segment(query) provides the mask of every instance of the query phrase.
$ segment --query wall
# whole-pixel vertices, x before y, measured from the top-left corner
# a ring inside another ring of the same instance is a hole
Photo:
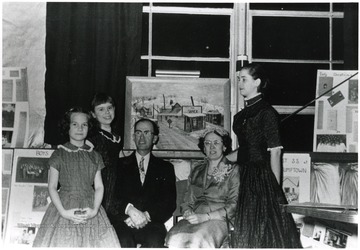
[[[46,2],[36,3],[25,2],[19,3],[7,2],[3,2],[2,21],[3,28],[2,33],[3,50],[2,67],[27,67],[29,92],[30,120],[30,126],[28,142],[29,147],[42,147],[44,135],[45,103],[44,85],[45,79],[45,42],[46,20]]]

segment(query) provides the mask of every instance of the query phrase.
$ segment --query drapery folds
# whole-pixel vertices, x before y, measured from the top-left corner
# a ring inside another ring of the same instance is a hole
[[[64,143],[58,132],[57,123],[62,116],[70,107],[79,106],[90,110],[90,103],[93,96],[96,92],[104,92],[112,96],[116,103],[116,117],[114,131],[123,136],[123,130],[126,76],[138,76],[140,72],[140,63],[142,23],[142,3],[47,3],[46,32],[46,65],[45,88],[46,110],[44,142],[53,145]]]

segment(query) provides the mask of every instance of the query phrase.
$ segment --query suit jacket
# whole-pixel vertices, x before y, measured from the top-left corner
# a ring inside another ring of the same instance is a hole
[[[211,212],[212,216],[212,219],[221,219],[225,220],[227,214],[229,219],[233,221],[238,199],[240,180],[239,166],[235,163],[231,162],[225,157],[223,157],[218,166],[218,171],[215,177],[214,176],[210,179],[207,179],[208,164],[207,159],[193,167],[188,179],[188,188],[185,194],[183,202],[180,207],[182,213],[187,210],[190,209],[197,213],[207,213]]]
[[[125,214],[126,207],[130,202],[133,206],[141,211],[148,211],[152,222],[165,223],[172,215],[176,207],[176,179],[173,165],[169,162],[165,161],[150,154],[149,164],[143,186],[141,183],[137,160],[136,160],[135,152],[129,156],[120,159],[117,176],[117,180],[115,184],[114,193],[112,204],[108,215],[112,223],[114,224],[122,222],[129,216]]]

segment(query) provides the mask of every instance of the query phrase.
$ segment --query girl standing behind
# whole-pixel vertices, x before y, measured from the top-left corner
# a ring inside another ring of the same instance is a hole
[[[268,80],[262,67],[258,64],[249,64],[241,69],[238,76],[239,86],[241,94],[245,99],[245,107],[234,116],[233,130],[237,136],[239,145],[237,152],[235,151],[229,159],[236,160],[240,166],[240,186],[238,203],[235,216],[234,245],[235,248],[301,248],[300,237],[291,214],[287,213],[281,208],[281,204],[286,204],[287,202],[281,187],[281,151],[282,147],[280,142],[278,116],[276,110],[264,100],[262,93],[268,84]]]
[[[112,129],[112,124],[115,117],[115,103],[111,97],[103,93],[97,93],[93,98],[91,105],[91,114],[95,121],[95,127],[93,133],[88,139],[94,147],[94,150],[100,153],[104,161],[105,167],[101,172],[102,178],[104,185],[104,195],[102,205],[107,212],[109,211],[110,205],[114,191],[114,186],[116,179],[116,175],[117,171],[115,171],[118,164],[119,155],[122,149],[121,139],[120,136],[115,134]]]
[[[64,118],[61,124],[64,134],[69,135],[69,142],[59,146],[49,159],[49,178],[48,187],[50,196],[52,201],[44,215],[33,245],[35,247],[121,247],[115,232],[101,204],[104,191],[100,170],[105,167],[99,153],[95,152],[91,147],[85,144],[85,140],[88,133],[90,116],[80,108],[73,108],[65,114]],[[59,191],[57,190],[58,182],[60,183],[61,187]]]

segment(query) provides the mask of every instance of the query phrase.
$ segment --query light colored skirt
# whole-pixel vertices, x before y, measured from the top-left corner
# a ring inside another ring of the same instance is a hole
[[[225,221],[221,220],[212,220],[197,224],[190,224],[187,220],[183,219],[174,226],[168,233],[165,240],[165,245],[171,248],[219,248],[222,244],[227,235],[227,226]]]

